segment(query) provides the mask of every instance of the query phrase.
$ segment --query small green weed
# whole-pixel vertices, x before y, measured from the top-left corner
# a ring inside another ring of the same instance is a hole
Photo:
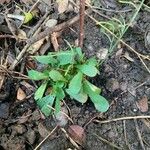
[[[35,93],[34,98],[35,99],[37,104],[43,113],[47,116],[48,116],[54,112],[55,113],[59,112],[61,108],[61,100],[63,100],[67,94],[68,95],[69,95],[71,99],[74,99],[83,104],[87,101],[87,100],[89,96],[92,102],[93,102],[95,107],[98,111],[103,112],[107,111],[109,107],[109,103],[108,102],[105,98],[100,95],[101,91],[102,90],[91,83],[87,80],[87,77],[92,77],[96,76],[99,72],[97,68],[98,67],[98,63],[94,57],[86,60],[85,57],[80,48],[70,48],[72,49],[66,51],[52,52],[47,55],[41,56],[33,56],[37,61],[48,66],[47,67],[44,71],[40,72],[39,72],[35,70],[30,70],[28,73],[29,78],[33,80],[42,80],[42,83]],[[55,107],[55,111],[52,110],[53,105]]]

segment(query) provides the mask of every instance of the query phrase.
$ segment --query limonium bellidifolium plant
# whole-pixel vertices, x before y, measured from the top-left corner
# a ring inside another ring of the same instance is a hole
[[[98,64],[97,60],[93,57],[88,59],[87,60],[79,47],[74,47],[76,48],[70,48],[69,50],[65,51],[51,52],[46,55],[40,56],[33,56],[36,60],[42,64],[46,64],[47,68],[40,72],[35,70],[32,70],[28,71],[28,75],[30,79],[38,81],[41,80],[41,84],[35,93],[34,98],[41,111],[47,116],[55,112],[59,112],[61,108],[61,102],[66,96],[70,96],[70,98],[79,102],[83,104],[88,101],[88,96],[93,103],[96,109],[100,112],[105,112],[107,111],[109,107],[109,103],[108,102],[104,97],[100,95],[101,91],[101,89],[97,87],[88,81],[89,77],[94,77],[98,74],[99,74],[98,68]]]

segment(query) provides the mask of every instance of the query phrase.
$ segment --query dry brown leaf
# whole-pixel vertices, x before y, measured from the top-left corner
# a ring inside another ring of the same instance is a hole
[[[40,40],[35,43],[34,44],[30,46],[28,50],[30,54],[33,54],[39,50],[43,43],[45,39],[46,38],[44,38]]]
[[[17,100],[21,100],[20,101],[25,99],[26,97],[26,95],[24,91],[20,88],[18,88],[17,95]]]
[[[31,90],[32,91],[36,90],[35,89],[34,87],[27,82],[26,81],[22,81],[21,83],[20,81],[20,84],[26,87],[26,88]]]
[[[86,137],[84,129],[80,126],[78,125],[71,125],[68,129],[69,136],[77,143],[81,145],[83,145],[85,143]]]
[[[148,110],[148,100],[147,96],[144,96],[143,98],[136,102],[136,104],[138,108],[141,112],[147,112]]]
[[[23,30],[19,29],[18,32],[18,33],[17,37],[22,40],[26,40],[27,39],[27,35],[26,34]]]
[[[65,12],[66,11],[68,7],[68,2],[70,1],[66,0],[56,0],[58,7],[58,11],[60,14]]]
[[[59,50],[59,46],[57,38],[59,35],[59,33],[55,32],[51,34],[51,41],[53,45],[55,51],[58,51]]]

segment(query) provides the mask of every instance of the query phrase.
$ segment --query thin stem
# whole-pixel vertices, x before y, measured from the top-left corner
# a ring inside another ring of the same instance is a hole
[[[79,47],[82,48],[83,46],[84,32],[84,25],[85,11],[85,0],[80,0],[80,27],[79,40]]]

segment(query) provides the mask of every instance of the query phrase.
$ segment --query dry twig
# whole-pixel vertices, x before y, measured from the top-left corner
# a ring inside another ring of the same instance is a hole
[[[116,149],[121,150],[123,149],[114,144],[105,139],[98,135],[94,133],[92,135],[96,136],[97,138],[107,144]]]
[[[55,132],[58,127],[57,125],[44,139],[38,144],[34,150],[40,149],[39,148],[51,135]]]
[[[84,33],[84,25],[85,11],[85,0],[80,0],[80,27],[79,40],[79,47],[82,48],[83,47]]]
[[[126,144],[127,145],[129,150],[131,150],[131,148],[127,139],[126,124],[126,120],[123,120],[124,135]]]
[[[135,126],[138,136],[141,146],[143,150],[146,150],[144,144],[142,140],[141,133],[140,133],[138,124],[136,119],[134,119]]]
[[[128,117],[124,117],[112,119],[103,121],[95,120],[93,121],[95,121],[102,124],[107,123],[119,121],[123,120],[127,120],[138,119],[147,119],[145,118],[150,119],[150,116],[130,116]]]
[[[67,138],[69,139],[73,146],[74,146],[79,150],[81,149],[79,147],[74,140],[70,137],[64,128],[60,128]]]

